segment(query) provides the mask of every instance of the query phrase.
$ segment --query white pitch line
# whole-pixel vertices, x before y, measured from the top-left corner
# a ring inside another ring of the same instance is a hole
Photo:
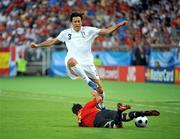
[[[5,97],[15,98],[26,99],[35,100],[50,101],[54,101],[58,102],[66,99],[63,97],[57,97],[53,96],[49,97],[51,96],[45,97],[43,96],[39,97],[36,95],[31,95],[27,96],[29,95],[21,96],[15,96],[9,95],[5,94],[7,95],[1,94],[0,95],[0,96]]]
[[[25,99],[38,100],[52,102],[60,102],[65,101],[67,104],[67,102],[70,103],[75,103],[72,101],[67,101],[66,97],[58,96],[59,97],[55,96],[43,96],[43,95],[41,96],[33,94],[29,95],[24,95],[23,93],[23,96],[17,95],[8,95],[8,94],[1,91],[0,96],[5,97],[16,98]],[[164,106],[158,106],[159,107],[157,108],[167,109],[162,111],[165,111],[163,112],[174,113],[178,113],[180,112],[168,110],[171,108],[172,110],[172,107]],[[134,105],[138,106],[142,106],[151,107],[153,108],[157,107],[157,105],[151,105],[141,104],[139,103]],[[178,107],[173,107],[173,109],[180,110],[180,108]],[[114,103],[113,101],[107,100],[105,101],[107,102]]]

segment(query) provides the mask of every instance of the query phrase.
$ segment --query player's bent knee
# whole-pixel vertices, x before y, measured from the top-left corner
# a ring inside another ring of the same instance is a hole
[[[70,58],[67,63],[69,67],[75,66],[77,63],[77,62],[74,58]]]

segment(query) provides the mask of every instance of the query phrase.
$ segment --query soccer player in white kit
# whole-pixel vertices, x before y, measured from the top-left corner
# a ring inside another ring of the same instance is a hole
[[[31,47],[34,48],[50,46],[54,45],[60,42],[64,42],[66,45],[68,51],[65,60],[65,62],[67,69],[68,74],[71,79],[75,79],[79,77],[80,77],[84,80],[85,80],[89,87],[90,87],[94,90],[97,90],[100,95],[104,96],[102,85],[102,84],[98,75],[96,72],[96,70],[95,66],[93,62],[93,55],[91,51],[91,49],[93,42],[98,35],[106,35],[111,33],[117,29],[121,26],[125,25],[129,22],[125,21],[121,22],[113,26],[106,28],[100,29],[93,27],[86,26],[82,26],[83,14],[81,13],[76,12],[72,13],[70,18],[71,24],[71,28],[65,30],[60,33],[56,38],[52,38],[38,44],[34,43],[31,43]],[[97,106],[102,109],[104,108],[104,107],[103,103],[102,103]]]

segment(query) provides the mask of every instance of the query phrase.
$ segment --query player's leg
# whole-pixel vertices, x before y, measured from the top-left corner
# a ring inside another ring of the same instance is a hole
[[[104,100],[105,94],[106,93],[104,93],[102,88],[102,84],[98,75],[96,71],[96,67],[93,65],[89,65],[85,66],[82,66],[82,67],[84,70],[86,74],[92,81],[98,85],[98,88],[94,90],[98,91],[98,92],[102,97]],[[105,108],[103,101],[96,106],[102,110],[106,109]]]
[[[146,110],[148,111],[144,111],[142,112],[144,116],[159,116],[160,114],[160,112],[156,110]]]
[[[94,82],[90,80],[86,74],[83,69],[74,58],[69,58],[67,62],[68,69],[70,70],[71,74],[76,75],[74,76],[79,76],[84,80],[85,80],[88,85],[93,89],[96,90],[98,86]]]
[[[99,94],[103,94],[103,91],[102,84],[98,75],[97,70],[96,72],[96,67],[93,65],[82,65],[82,67],[84,71],[89,78],[90,79],[98,85],[98,86],[96,90],[96,92],[97,90]]]
[[[124,113],[124,111],[131,108],[131,106],[129,105],[124,105],[121,103],[119,103],[117,104],[118,112],[121,113],[121,119],[123,122],[128,121],[130,121],[137,117],[141,116],[143,114],[141,112],[133,111],[132,111],[128,113]]]
[[[105,111],[101,111],[98,113],[97,114],[94,121],[94,127],[98,127],[111,128],[118,128],[122,127],[121,115],[118,114],[117,111],[107,110],[103,110]]]
[[[97,127],[113,128],[121,128],[122,126],[122,120],[123,116],[122,115],[124,111],[130,108],[130,106],[128,105],[123,105],[120,103],[118,103],[117,106],[117,111],[109,110],[100,111],[96,116],[94,123],[94,126]]]
[[[96,91],[98,91],[98,93],[104,95],[104,92],[101,81],[99,78],[99,77],[96,79],[89,78],[98,85],[98,87]]]
[[[133,119],[138,117],[141,116],[159,116],[160,114],[160,112],[156,110],[150,110],[148,111],[132,111],[128,113],[123,113],[122,117],[122,121],[128,121],[133,120]]]
[[[118,103],[117,106],[117,111],[120,116],[121,114],[121,121],[130,121],[131,120],[128,115],[129,114],[123,112],[126,111],[124,110],[131,109],[131,106],[129,105],[123,105],[122,103]]]
[[[122,113],[126,110],[131,108],[130,105],[123,105],[122,103],[118,103],[117,106],[117,111],[112,111],[112,112],[111,116],[114,115],[114,124],[113,128],[121,128],[122,126],[122,121],[125,121],[123,120],[124,116],[124,113]]]
[[[100,94],[103,100],[104,100],[105,96],[105,94],[103,90],[102,84],[100,79],[90,79],[98,85],[98,86],[97,90],[99,94],[99,96]],[[103,110],[104,108],[105,110],[104,101],[102,101],[98,104],[98,106],[97,107]]]
[[[122,112],[128,109],[131,109],[131,106],[129,105],[125,105],[121,103],[117,103],[117,110]]]

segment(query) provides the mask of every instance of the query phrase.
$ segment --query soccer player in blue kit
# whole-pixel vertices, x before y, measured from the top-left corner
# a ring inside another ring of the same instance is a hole
[[[100,28],[86,26],[82,26],[83,14],[81,13],[75,12],[73,13],[72,13],[70,17],[71,27],[67,29],[62,31],[56,38],[52,38],[38,44],[34,43],[30,43],[32,48],[45,47],[51,46],[61,42],[65,43],[68,51],[65,60],[65,62],[67,69],[68,74],[71,79],[75,79],[79,77],[85,81],[88,85],[90,87],[94,90],[97,90],[100,95],[104,98],[104,94],[102,84],[98,75],[95,68],[93,55],[91,51],[91,49],[93,42],[98,35],[107,35],[118,29],[118,28],[127,24],[129,22],[125,21],[121,22],[113,26],[106,28],[98,29]],[[102,102],[98,104],[99,108],[103,110],[104,106],[103,102]]]

